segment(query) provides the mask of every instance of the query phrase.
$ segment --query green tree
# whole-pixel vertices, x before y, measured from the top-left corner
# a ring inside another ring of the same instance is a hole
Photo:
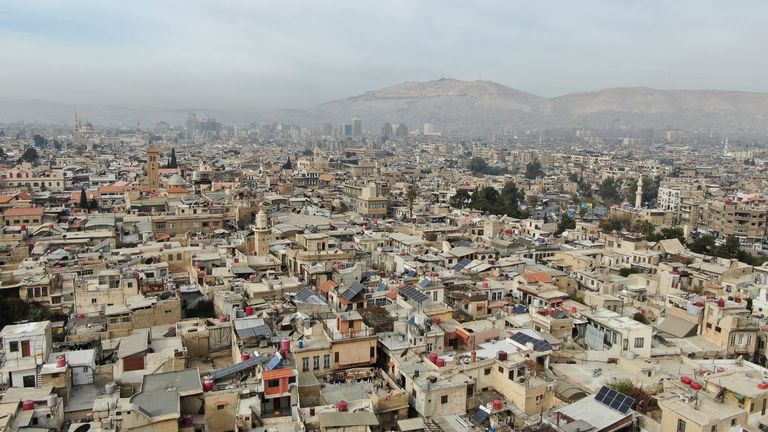
[[[540,202],[539,198],[535,195],[529,195],[526,200],[527,201],[527,205],[534,210],[539,206]]]
[[[79,205],[81,209],[86,210],[88,209],[88,201],[86,192],[84,188],[81,188],[80,198],[79,201]]]
[[[676,238],[683,244],[687,243],[686,242],[685,236],[683,228],[677,227],[672,227],[670,228],[662,228],[659,233],[655,234],[653,238],[647,239],[650,241],[657,241],[665,239],[671,239]]]
[[[464,208],[468,204],[469,204],[471,200],[471,196],[469,192],[465,189],[460,189],[449,199],[449,203],[452,207],[460,209]]]
[[[600,197],[605,203],[609,205],[614,204],[621,202],[621,196],[619,188],[619,184],[613,177],[609,177],[604,179],[599,188],[598,193]]]
[[[647,239],[655,236],[655,226],[652,222],[648,221],[638,221],[633,228],[634,230],[642,235]]]
[[[33,147],[27,147],[26,149],[18,161],[22,161],[31,163],[35,163],[38,159],[38,155],[37,150]]]
[[[537,159],[530,162],[526,165],[524,176],[528,179],[535,179],[541,177],[543,177],[547,174],[543,170],[540,162]]]
[[[734,236],[728,236],[723,244],[715,248],[714,254],[719,257],[724,258],[737,258],[741,249],[739,240]]]
[[[697,238],[691,242],[688,246],[689,250],[695,253],[703,254],[708,255],[713,255],[715,248],[715,240],[713,236],[707,235],[702,235]]]
[[[292,169],[292,162],[290,156],[289,156],[287,160],[282,166],[283,169]]]
[[[630,391],[635,387],[633,380],[626,378],[622,379],[617,379],[611,383],[607,386],[621,393],[628,395]]]
[[[507,171],[505,168],[493,167],[487,164],[487,163],[483,158],[479,157],[472,157],[467,165],[467,167],[472,173],[476,174],[499,175],[507,173]]]
[[[557,228],[554,234],[557,236],[559,236],[567,230],[576,228],[576,223],[574,219],[570,216],[569,216],[567,212],[563,212],[561,216],[560,220],[557,225]]]

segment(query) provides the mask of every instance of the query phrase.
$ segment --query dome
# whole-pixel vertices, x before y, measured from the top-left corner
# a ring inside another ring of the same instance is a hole
[[[178,174],[173,174],[169,179],[167,183],[170,186],[186,186],[186,181]]]

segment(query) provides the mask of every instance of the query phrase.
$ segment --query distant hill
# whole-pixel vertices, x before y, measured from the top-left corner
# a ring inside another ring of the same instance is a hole
[[[575,93],[553,98],[546,98],[510,88],[494,82],[443,79],[429,82],[408,82],[325,103],[313,108],[276,111],[266,114],[257,111],[243,112],[229,112],[197,109],[165,109],[65,104],[39,100],[17,100],[0,98],[0,122],[25,120],[54,124],[71,124],[75,110],[80,117],[97,125],[114,126],[133,126],[138,121],[149,128],[160,120],[181,125],[189,111],[197,112],[198,118],[215,117],[223,122],[247,125],[254,121],[276,121],[313,127],[329,122],[336,129],[341,122],[350,122],[355,115],[363,120],[363,128],[377,133],[385,122],[406,124],[411,128],[419,128],[425,123],[432,123],[438,132],[471,135],[511,132],[519,133],[536,128],[657,129],[675,129],[768,135],[768,93],[757,93],[716,90],[661,90],[646,88],[614,88],[590,92]]]
[[[429,82],[409,82],[326,103],[305,111],[294,111],[289,114],[295,122],[316,126],[326,122],[336,125],[356,115],[362,119],[365,127],[376,131],[385,122],[402,122],[412,127],[419,127],[424,123],[433,123],[437,131],[469,134],[483,132],[522,130],[533,128],[587,127],[610,129],[673,129],[755,133],[768,134],[768,94],[717,90],[659,90],[647,88],[617,88],[573,94],[552,98],[545,98],[487,81],[465,81],[445,79]]]

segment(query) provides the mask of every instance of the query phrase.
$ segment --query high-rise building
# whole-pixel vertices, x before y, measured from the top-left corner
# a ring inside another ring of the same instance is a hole
[[[408,127],[403,123],[399,123],[395,131],[395,137],[398,138],[405,138],[408,136],[409,130],[408,132]]]
[[[393,135],[393,130],[392,125],[388,122],[387,122],[383,125],[381,134],[383,139],[388,139],[392,137]]]
[[[155,192],[159,190],[159,150],[155,147],[149,147],[147,154],[147,185],[151,191]]]
[[[430,135],[434,134],[434,125],[430,123],[425,123],[423,126],[423,134],[426,135]]]
[[[322,131],[321,135],[329,137],[332,136],[332,125],[329,123],[324,123],[322,127]]]
[[[195,113],[189,113],[186,120],[186,129],[191,132],[197,130],[199,127],[199,122],[197,118]]]
[[[343,137],[352,137],[353,135],[353,126],[352,124],[342,123],[341,125],[340,132]]]
[[[353,136],[356,137],[361,137],[362,135],[362,122],[360,118],[356,117],[354,118],[353,119]]]

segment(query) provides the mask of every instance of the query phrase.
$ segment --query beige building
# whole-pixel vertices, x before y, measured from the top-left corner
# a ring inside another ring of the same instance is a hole
[[[731,200],[723,201],[709,201],[707,207],[707,219],[708,227],[713,231],[723,236],[734,236],[754,241],[762,240],[765,236],[768,219],[768,208],[764,206],[751,206]]]
[[[758,318],[752,318],[750,312],[743,303],[736,303],[723,300],[722,302],[714,301],[705,302],[703,314],[703,322],[701,326],[700,333],[705,339],[721,348],[725,356],[734,356],[738,355],[751,356],[755,351],[757,344],[757,334],[760,329]]]

